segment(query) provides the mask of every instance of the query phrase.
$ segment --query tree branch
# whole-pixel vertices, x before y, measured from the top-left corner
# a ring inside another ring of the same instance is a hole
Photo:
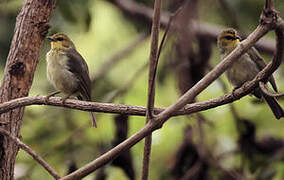
[[[159,122],[161,126],[171,115],[174,111],[178,110],[183,107],[189,102],[191,101],[201,92],[207,87],[223,73],[229,67],[243,54],[256,43],[256,41],[269,31],[271,27],[267,25],[259,25],[248,37],[247,39],[241,42],[239,46],[232,51],[227,57],[223,59],[221,63],[220,63],[211,71],[205,76],[196,84],[181,97],[179,99],[176,103],[173,104],[155,118]]]
[[[160,22],[161,0],[155,0],[153,21],[151,33],[151,46],[149,62],[149,66],[148,85],[148,89],[146,117],[146,123],[147,123],[152,120],[153,116],[153,112],[155,97],[155,85],[156,75],[158,63],[158,50],[159,36]],[[149,168],[151,151],[152,135],[153,134],[149,134],[145,139],[144,145],[143,162],[142,167],[141,180],[147,180],[149,175]]]
[[[13,136],[7,131],[1,128],[0,129],[0,134],[7,136],[7,137],[15,143],[22,149],[25,151],[35,159],[42,167],[48,171],[50,175],[54,177],[55,179],[59,179],[61,178],[58,174],[52,167],[48,165],[48,163],[43,160],[39,155],[38,156],[34,150],[33,150],[28,146],[22,142],[17,138]]]
[[[276,97],[280,97],[284,96],[284,93],[272,93],[270,92],[265,84],[266,83],[260,82],[259,81],[259,86],[262,92],[268,96],[278,98]]]
[[[152,112],[153,112],[154,105],[155,89],[155,81],[157,68],[158,62],[158,48],[159,38],[160,18],[161,4],[161,0],[155,0],[154,14],[153,21],[151,39],[151,48],[149,62],[150,62],[149,65],[148,92],[147,107],[147,118],[148,120],[152,118],[153,116]]]
[[[132,16],[134,16],[142,18],[148,23],[152,22],[153,14],[153,9],[150,8],[141,4],[139,4],[132,0],[115,0],[115,4],[126,13]],[[202,36],[210,39],[216,41],[218,36],[224,28],[224,27],[217,26],[212,24],[205,23],[201,23],[197,26],[191,26],[187,27],[190,31],[194,31],[195,32],[197,36]],[[259,42],[254,45],[262,52],[272,55],[273,55],[276,49],[275,47],[274,40],[269,38],[262,38]],[[170,18],[170,13],[166,12],[161,13],[161,27],[164,28],[166,27]]]
[[[55,0],[25,0],[23,5],[17,17],[14,34],[7,59],[0,91],[0,103],[7,102],[9,100],[27,96],[31,87],[40,52],[40,47],[48,31],[49,27],[48,23],[53,9],[55,6]],[[17,155],[18,149],[17,145],[8,138],[0,134],[0,175],[0,179],[13,179],[16,155]],[[8,124],[1,126],[15,137],[19,137],[22,123],[22,119],[24,112],[24,108],[18,108],[8,113],[0,114],[0,121]]]
[[[66,180],[80,178],[84,177],[98,168],[110,161],[115,157],[122,151],[129,148],[151,133],[157,129],[162,127],[163,123],[170,117],[173,115],[174,111],[181,109],[186,103],[206,87],[225,71],[231,64],[251,47],[253,46],[253,44],[272,28],[270,25],[259,25],[253,33],[246,40],[242,41],[238,47],[220,63],[209,73],[210,77],[207,75],[198,83],[183,96],[173,105],[167,108],[151,121],[148,123],[140,130],[123,142],[118,145],[114,148],[93,161],[83,167],[72,173],[62,178],[62,180]],[[239,98],[249,93],[257,86],[259,81],[270,76],[277,68],[277,66],[274,66],[275,61],[272,61],[261,71],[258,74],[253,80],[246,83],[240,88],[234,91],[234,95],[229,95],[226,99],[227,101],[235,98]],[[197,103],[187,105],[187,108],[192,105]]]
[[[64,104],[62,103],[63,99],[59,97],[50,97],[48,101],[46,101],[46,96],[36,96],[34,97],[25,97],[16,99],[0,104],[0,114],[10,111],[17,108],[25,106],[38,105],[46,105],[53,106],[62,107],[86,111],[101,112],[105,113],[122,114],[138,116],[146,116],[146,108],[142,106],[127,105],[121,104],[103,103],[82,101],[73,99],[67,99]],[[263,71],[257,78],[241,87],[235,90],[234,93],[229,93],[222,96],[218,98],[214,98],[206,101],[189,104],[182,108],[172,113],[172,116],[187,115],[191,114],[196,112],[203,111],[223,105],[230,103],[237,100],[250,93],[253,89],[258,84],[259,80],[263,78],[265,74],[267,70],[266,69],[264,73]],[[154,108],[154,113],[158,114],[164,111],[167,108]]]
[[[65,103],[66,104],[62,104],[62,98],[56,97],[51,97],[47,102],[45,101],[46,97],[43,96],[39,97],[27,97],[15,99],[4,103],[0,104],[0,113],[8,111],[18,107],[36,104],[41,104],[74,108],[87,111],[94,110],[98,112],[119,113],[131,115],[139,115],[145,116],[146,112],[146,108],[141,106],[121,105],[117,104],[117,105],[105,103],[98,103],[67,99]],[[218,98],[212,99],[207,101],[189,104],[180,110],[177,111],[172,114],[174,116],[179,115],[192,114],[192,113],[213,108],[225,104],[233,102],[250,93],[258,83],[261,80],[267,76],[271,75],[267,73],[272,67],[271,63],[259,73],[255,79],[245,84],[240,88],[235,90],[234,94],[230,93]],[[83,177],[87,175],[89,171],[86,169],[92,168],[91,172],[92,171],[100,167],[118,155],[121,150],[129,148],[148,134],[158,128],[152,125],[148,124],[146,126],[132,136],[125,142],[116,147],[112,150],[101,157],[95,160],[81,170],[79,175],[74,175],[70,174],[62,179],[73,179],[73,177]],[[155,113],[159,113],[165,110],[165,108],[155,108]]]

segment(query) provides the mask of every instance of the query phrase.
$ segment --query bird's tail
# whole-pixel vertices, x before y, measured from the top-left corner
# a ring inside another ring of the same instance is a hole
[[[263,94],[263,96],[265,100],[269,106],[276,118],[279,119],[284,117],[284,111],[280,105],[274,97],[269,96],[265,94]]]
[[[93,126],[96,128],[97,128],[96,117],[94,113],[92,112],[90,112],[92,125]],[[89,95],[87,96],[85,96],[87,100],[87,101],[91,101],[91,99]],[[80,100],[84,100],[83,99],[81,95],[79,95],[76,97]]]
[[[92,125],[93,126],[96,128],[97,128],[96,117],[94,113],[92,112],[90,112]]]

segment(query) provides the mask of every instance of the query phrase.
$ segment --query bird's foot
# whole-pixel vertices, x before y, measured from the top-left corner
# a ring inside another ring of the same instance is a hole
[[[62,99],[62,104],[65,104],[65,102],[68,98],[74,94],[75,93],[72,93],[68,95]]]
[[[60,91],[55,91],[57,92],[54,92],[45,97],[45,102],[48,102],[49,98],[53,96],[55,96],[55,95],[60,93]]]

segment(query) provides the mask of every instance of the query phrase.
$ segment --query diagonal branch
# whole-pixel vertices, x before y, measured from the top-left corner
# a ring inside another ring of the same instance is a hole
[[[121,143],[112,149],[93,161],[83,167],[72,173],[62,178],[61,180],[69,180],[84,177],[107,163],[117,156],[120,152],[131,147],[135,144],[141,140],[150,133],[157,129],[157,123],[148,123],[140,130],[126,140]],[[262,70],[255,79],[246,84],[240,88],[235,90],[233,94],[229,94],[225,95],[220,98],[212,99],[212,100],[200,103],[196,103],[190,104],[183,108],[183,110],[188,109],[186,110],[191,111],[191,113],[199,111],[202,109],[205,110],[211,108],[217,107],[218,105],[223,104],[229,103],[242,97],[250,93],[258,83],[261,80],[272,74],[266,73],[272,67],[271,62],[267,67]],[[144,116],[146,111],[144,107]]]
[[[174,111],[178,110],[185,106],[188,102],[192,101],[195,97],[207,87],[221,75],[229,67],[243,54],[250,48],[263,36],[269,31],[271,27],[267,25],[259,25],[248,37],[247,39],[241,42],[239,46],[232,51],[228,56],[211,71],[205,76],[196,84],[182,96],[180,97],[178,101],[170,106],[156,117],[156,120],[159,121],[161,126],[171,115]]]
[[[181,109],[186,103],[211,83],[223,73],[232,63],[249,49],[259,39],[273,27],[268,24],[264,25],[259,25],[253,33],[237,47],[234,51],[215,67],[212,71],[208,73],[211,77],[205,76],[200,82],[195,85],[196,91],[191,89],[183,96],[173,105],[167,108],[161,113],[151,121],[148,123],[140,130],[123,142],[118,145],[114,148],[93,161],[83,167],[72,173],[62,178],[62,180],[66,180],[80,178],[84,177],[98,168],[110,161],[115,157],[122,151],[129,148],[151,133],[157,129],[162,127],[163,123],[166,122],[169,117],[171,117],[174,111]],[[258,82],[268,77],[278,68],[279,64],[279,58],[275,58],[275,60],[270,63],[261,71],[258,74],[253,80],[245,84],[240,88],[234,91],[234,95],[231,94],[229,99],[239,98],[251,92],[258,84]],[[282,50],[278,50],[276,54],[284,52]],[[191,104],[187,106],[191,106]]]
[[[56,179],[60,179],[61,178],[58,174],[52,167],[48,165],[48,163],[43,160],[39,155],[38,156],[34,150],[33,150],[28,146],[22,142],[17,138],[13,136],[7,131],[1,128],[0,129],[0,134],[4,135],[14,142],[15,143],[22,149],[25,151],[35,159],[42,167],[46,169],[47,172]]]
[[[102,103],[88,102],[68,99],[63,106],[62,99],[58,97],[51,97],[48,102],[45,101],[46,97],[42,96],[40,97],[27,97],[15,99],[7,102],[0,104],[0,113],[6,112],[13,109],[23,106],[31,105],[36,104],[41,104],[57,106],[65,107],[74,108],[87,111],[94,110],[99,112],[118,113],[126,114],[131,115],[136,115],[145,116],[146,111],[146,107],[137,106],[125,105]],[[249,82],[240,88],[235,90],[234,93],[227,94],[221,97],[202,102],[195,103],[186,105],[184,108],[173,113],[172,115],[180,115],[191,114],[200,111],[205,110],[229,103],[239,99],[244,96],[250,93],[259,82],[261,80],[269,76],[268,70],[270,70],[274,65],[270,63],[258,75],[255,79]],[[131,140],[121,146],[115,148],[116,150],[107,153],[111,154],[105,154],[106,157],[109,157],[109,159],[99,160],[98,159],[92,162],[92,166],[88,167],[93,169],[93,170],[103,165],[102,162],[105,164],[113,158],[120,152],[121,148],[126,149],[135,144],[134,141],[136,142],[137,138],[142,138],[146,136],[145,133],[149,132],[148,130],[146,131],[143,127],[143,131],[141,130],[131,137]],[[159,113],[165,110],[165,108],[155,108],[155,113]],[[149,125],[145,128],[150,128],[151,133],[155,128]],[[84,170],[84,174],[87,172]],[[79,177],[84,177],[83,175]]]

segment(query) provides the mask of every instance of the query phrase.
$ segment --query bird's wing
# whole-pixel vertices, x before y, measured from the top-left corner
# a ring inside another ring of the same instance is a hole
[[[265,69],[263,68],[267,65],[266,64],[264,60],[256,49],[256,48],[253,47],[249,49],[247,53],[248,53],[250,57],[256,64],[260,70]],[[278,89],[274,78],[272,74],[269,79],[269,81],[271,84],[273,88],[277,93],[278,91]]]
[[[79,91],[87,100],[91,100],[91,81],[89,75],[88,67],[85,61],[81,55],[74,49],[71,49],[66,53],[69,59],[68,62],[67,66],[68,66],[70,72],[74,73],[74,74],[79,80]]]

